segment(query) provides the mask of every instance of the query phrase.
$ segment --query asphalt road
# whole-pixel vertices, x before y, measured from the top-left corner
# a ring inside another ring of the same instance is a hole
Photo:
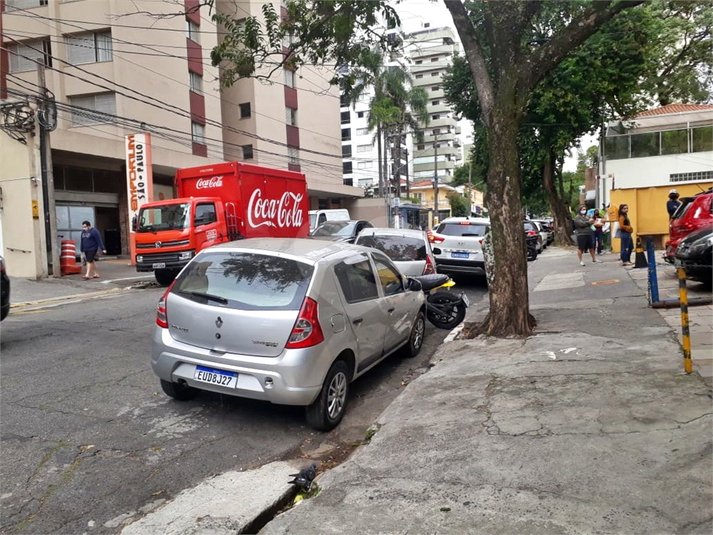
[[[147,363],[157,300],[162,290],[153,288],[34,310],[16,310],[1,324],[0,349],[2,356],[2,412],[0,469],[2,476],[0,533],[117,533],[125,522],[138,518],[170,497],[214,474],[244,468],[253,468],[274,460],[305,457],[336,465],[364,440],[367,428],[400,392],[404,385],[426,369],[429,358],[448,333],[429,326],[421,355],[409,361],[391,357],[353,384],[348,411],[340,427],[328,434],[316,433],[306,426],[302,409],[205,393],[184,404],[165,397]],[[486,295],[484,280],[461,277],[457,282],[474,304]]]

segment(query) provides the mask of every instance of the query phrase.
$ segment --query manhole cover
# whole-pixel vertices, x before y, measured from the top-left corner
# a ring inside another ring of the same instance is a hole
[[[613,279],[611,280],[597,281],[590,283],[593,285],[601,285],[612,284],[620,282],[621,281],[617,279]]]

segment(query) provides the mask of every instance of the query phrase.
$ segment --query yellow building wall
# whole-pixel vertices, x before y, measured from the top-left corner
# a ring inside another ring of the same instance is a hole
[[[665,242],[668,238],[669,226],[669,218],[666,206],[668,195],[672,185],[668,185],[664,187],[654,187],[648,188],[611,190],[610,195],[612,208],[617,208],[623,204],[629,204],[629,218],[634,229],[633,238],[635,243],[638,236],[643,237],[654,236],[654,243],[657,248],[663,248]],[[681,197],[689,197],[713,187],[713,183],[697,183],[695,184],[685,184],[672,186],[677,190]],[[612,237],[612,249],[615,253],[620,251],[620,239]]]

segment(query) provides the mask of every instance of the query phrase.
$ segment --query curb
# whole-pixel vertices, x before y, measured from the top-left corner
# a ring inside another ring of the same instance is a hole
[[[58,302],[66,300],[70,300],[80,298],[88,298],[122,292],[129,289],[127,288],[114,288],[114,289],[91,292],[48,298],[25,302],[11,304],[10,308],[13,309]]]

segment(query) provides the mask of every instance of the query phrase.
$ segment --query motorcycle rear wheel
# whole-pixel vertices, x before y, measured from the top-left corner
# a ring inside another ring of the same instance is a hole
[[[430,322],[438,328],[445,329],[453,329],[463,321],[466,311],[465,305],[459,296],[453,294],[448,292],[437,292],[428,296],[427,300],[429,304],[437,305],[443,309],[443,311],[437,310],[432,307],[427,307],[427,317]]]

